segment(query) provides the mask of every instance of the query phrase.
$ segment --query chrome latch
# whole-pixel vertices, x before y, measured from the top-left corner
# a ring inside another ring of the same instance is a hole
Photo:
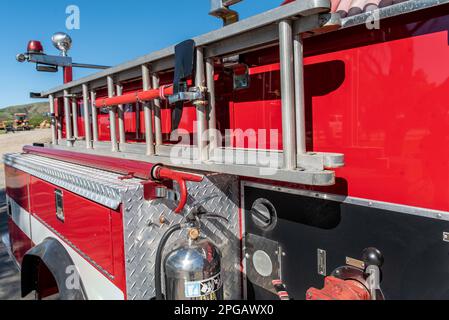
[[[58,189],[56,189],[55,192],[55,198],[56,212],[56,216],[59,221],[64,222],[65,222],[65,218],[63,200],[63,191]]]
[[[168,97],[169,104],[174,104],[178,102],[193,102],[200,101],[202,102],[206,100],[206,98],[207,88],[201,87],[192,87],[187,91],[179,92],[173,95]]]

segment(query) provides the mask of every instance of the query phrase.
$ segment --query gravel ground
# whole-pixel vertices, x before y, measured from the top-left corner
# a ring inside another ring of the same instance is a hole
[[[3,154],[10,153],[21,152],[24,145],[35,143],[47,143],[51,141],[51,129],[45,129],[43,130],[36,130],[25,132],[18,132],[14,134],[11,133],[7,134],[0,134],[0,192],[4,187],[4,169],[2,160]]]
[[[0,300],[20,300],[20,276],[18,271],[8,254],[4,243],[2,243],[2,238],[8,231],[6,210],[5,203],[5,193],[4,168],[2,160],[3,154],[10,153],[21,152],[23,146],[35,143],[43,143],[50,142],[51,138],[51,132],[48,128],[44,130],[37,130],[26,132],[20,132],[13,134],[1,134],[0,137],[0,217]],[[25,299],[29,300],[30,298]]]

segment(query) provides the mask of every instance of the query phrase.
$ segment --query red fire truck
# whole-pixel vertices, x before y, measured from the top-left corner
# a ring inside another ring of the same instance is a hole
[[[5,155],[10,248],[21,270],[23,296],[35,291],[39,299],[58,294],[61,299],[198,300],[233,299],[263,300],[276,299],[342,300],[445,299],[449,298],[449,144],[449,47],[448,43],[449,7],[448,0],[370,1],[289,0],[277,8],[241,21],[231,6],[239,1],[213,0],[211,14],[223,19],[225,27],[112,68],[74,63],[68,55],[72,40],[65,34],[56,34],[53,39],[62,56],[47,55],[38,41],[32,41],[18,60],[36,63],[39,71],[64,70],[64,85],[32,96],[49,99],[52,118],[52,144],[26,146],[22,153]],[[90,67],[104,69],[80,80],[72,80],[72,67]]]

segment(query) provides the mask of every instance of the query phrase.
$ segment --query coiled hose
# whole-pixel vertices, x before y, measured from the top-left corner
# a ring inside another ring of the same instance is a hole
[[[170,238],[175,232],[179,231],[183,228],[183,224],[178,224],[171,227],[162,237],[158,247],[156,255],[155,270],[155,284],[156,296],[156,300],[165,300],[164,296],[162,292],[162,259],[163,253],[165,246]]]

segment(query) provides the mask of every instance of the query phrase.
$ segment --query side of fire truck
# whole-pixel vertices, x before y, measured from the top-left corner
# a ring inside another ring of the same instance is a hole
[[[36,42],[19,58],[51,68],[64,67],[66,84],[38,95],[49,99],[52,116],[52,144],[27,146],[21,154],[5,155],[10,250],[21,268],[23,296],[35,290],[42,299],[58,292],[61,299],[303,299],[318,300],[449,299],[449,130],[448,94],[449,90],[448,0],[412,0],[342,17],[338,4],[327,0],[300,0],[287,3],[270,11],[241,21],[229,6],[239,1],[213,1],[213,12],[227,23],[224,28],[78,80],[71,81],[71,68],[76,66],[67,55],[70,41],[60,35],[56,43],[64,53],[62,57],[47,56]]]

